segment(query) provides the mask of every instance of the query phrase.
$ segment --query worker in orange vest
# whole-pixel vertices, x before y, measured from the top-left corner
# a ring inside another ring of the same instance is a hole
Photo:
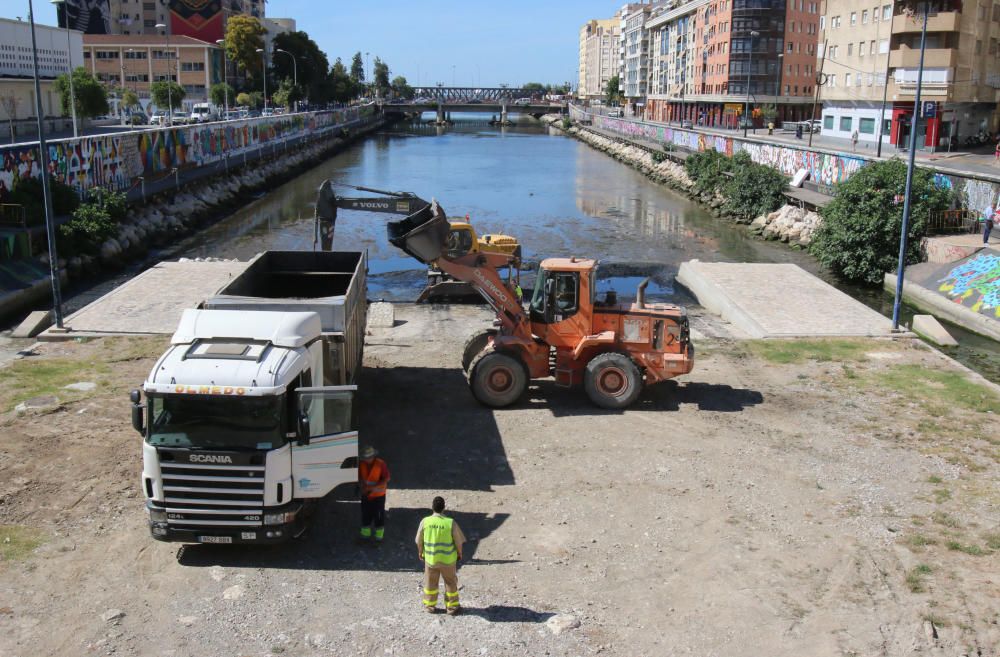
[[[378,452],[372,446],[367,446],[362,450],[358,469],[359,483],[361,498],[361,519],[360,540],[371,540],[373,525],[375,541],[379,543],[383,540],[384,534],[385,506],[387,485],[390,478],[390,473],[386,462],[382,459],[377,457]]]

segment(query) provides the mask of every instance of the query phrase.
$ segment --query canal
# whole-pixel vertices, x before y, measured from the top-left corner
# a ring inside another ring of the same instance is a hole
[[[794,263],[829,280],[808,253],[751,237],[744,228],[717,219],[685,197],[653,183],[634,170],[585,145],[532,122],[501,129],[487,125],[489,116],[456,116],[456,125],[444,129],[417,123],[388,128],[327,161],[171,249],[169,256],[235,258],[246,259],[266,249],[313,249],[315,191],[327,177],[340,184],[413,192],[425,199],[436,198],[450,216],[469,216],[478,232],[499,232],[516,236],[522,243],[526,260],[535,261],[548,256],[593,256],[601,259],[613,276],[601,280],[600,289],[615,288],[624,299],[634,296],[634,287],[644,276],[653,276],[652,297],[690,303],[673,285],[674,275],[684,260]],[[334,249],[370,251],[370,298],[397,301],[414,300],[426,281],[423,266],[387,243],[385,225],[392,215],[341,211],[337,221]],[[995,343],[951,326],[961,344],[951,355],[995,381],[1000,381],[1000,351]],[[879,291],[853,288],[830,280],[846,292],[886,314],[891,314],[891,299]]]

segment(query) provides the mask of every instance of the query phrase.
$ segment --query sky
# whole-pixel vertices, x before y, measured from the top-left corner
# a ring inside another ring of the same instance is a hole
[[[369,53],[369,68],[377,55],[389,65],[392,76],[404,75],[411,85],[497,86],[503,82],[512,86],[532,82],[577,84],[579,29],[590,18],[609,18],[624,3],[620,0],[421,0],[417,2],[396,0],[268,0],[267,16],[295,18],[298,29],[308,33],[333,62],[339,56],[348,65],[354,52]],[[27,17],[28,0],[0,0],[0,18]],[[47,0],[33,0],[39,24],[55,25],[55,7]]]

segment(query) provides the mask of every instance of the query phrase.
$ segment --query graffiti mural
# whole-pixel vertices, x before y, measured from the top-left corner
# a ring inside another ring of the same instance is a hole
[[[811,180],[826,185],[834,185],[845,181],[866,163],[864,159],[845,155],[803,150],[790,147],[736,140],[738,145],[738,150],[749,154],[755,163],[767,165],[780,171],[787,176],[793,176],[798,170],[805,169],[809,171]]]
[[[939,280],[939,291],[945,293],[955,301],[979,313],[995,318],[1000,319],[1000,256],[994,250],[986,250],[953,267],[945,277]]]
[[[104,187],[124,191],[134,186],[139,176],[150,178],[170,174],[172,170],[209,165],[228,157],[235,157],[268,143],[349,125],[372,112],[371,108],[348,108],[342,110],[213,123],[53,141],[47,143],[49,170],[56,179],[70,185],[82,193],[94,187]],[[41,177],[37,145],[25,144],[1,149],[2,163],[0,170],[0,202],[23,177]]]

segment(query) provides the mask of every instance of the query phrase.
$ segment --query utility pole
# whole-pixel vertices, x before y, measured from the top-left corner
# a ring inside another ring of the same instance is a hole
[[[61,285],[58,263],[55,222],[49,178],[48,153],[43,126],[43,111],[39,78],[38,56],[32,0],[28,0],[32,45],[35,106],[39,145],[39,162],[43,195],[46,230],[48,245],[48,254],[53,301],[53,316],[56,328],[63,329]]]
[[[904,203],[901,232],[896,286],[893,310],[892,327],[893,331],[897,331],[899,326],[899,315],[902,298],[909,222],[911,209],[911,202],[912,182],[915,165],[915,157],[917,130],[921,105],[921,93],[924,64],[928,18],[930,11],[929,3],[924,3],[923,8],[924,14],[920,45],[920,53],[913,114],[910,132],[907,174],[904,193]]]
[[[224,119],[228,119],[229,110],[228,97],[228,57],[224,39],[219,39],[215,42],[222,48],[224,60],[223,73],[224,99]]]
[[[813,133],[813,125],[812,121],[815,119],[819,96],[821,88],[825,83],[825,79],[823,71],[828,52],[828,40],[824,40],[823,47],[823,54],[820,63],[819,71],[817,75],[814,96],[814,101],[811,114],[809,121],[809,146],[812,147]]]
[[[66,6],[66,0],[51,0],[51,3],[63,8],[64,18],[66,25],[65,29],[67,45],[68,72],[70,91],[70,96],[71,114],[73,126],[73,135],[74,139],[78,138],[78,130],[73,75],[72,52],[70,40],[69,15]]]
[[[749,64],[747,74],[747,85],[745,107],[743,119],[743,136],[747,138],[747,121],[749,120],[750,110],[750,95],[751,91],[750,87],[751,83],[751,76],[753,56],[753,49],[754,37],[759,36],[759,33],[755,31],[750,31],[750,39]]]
[[[877,157],[881,157],[884,133],[885,113],[887,102],[888,83],[889,65],[891,53],[891,49],[887,48],[886,57],[886,64],[883,82],[883,95],[879,119],[878,139],[877,148]],[[882,21],[880,21],[879,29],[876,36],[880,44],[879,33]],[[891,43],[891,27],[890,29],[890,45]]]
[[[266,54],[265,49],[259,48],[255,51],[261,54],[262,58],[263,95],[264,109],[265,113],[268,108],[267,86],[266,59]]]

